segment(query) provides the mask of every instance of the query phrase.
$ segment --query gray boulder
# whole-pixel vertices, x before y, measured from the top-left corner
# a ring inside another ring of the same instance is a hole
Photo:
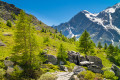
[[[86,60],[92,62],[94,62],[93,66],[94,65],[99,66],[100,69],[102,69],[103,65],[102,64],[102,60],[99,58],[95,56],[86,56]]]
[[[116,76],[120,78],[120,70],[114,63],[111,68],[114,72]]]
[[[53,55],[46,54],[47,60],[46,62],[49,63],[49,62],[55,65],[56,63],[57,65],[57,58]]]
[[[86,71],[83,67],[79,66],[76,65],[73,70],[74,74],[75,75],[76,75],[81,72],[84,71]]]
[[[89,65],[88,68],[88,70],[90,70],[95,73],[103,73],[103,72],[99,66],[95,65]]]
[[[7,46],[5,44],[0,41],[0,46]]]
[[[6,67],[13,67],[14,66],[14,62],[8,60],[4,60],[4,63]]]
[[[79,65],[80,59],[80,53],[72,51],[68,51],[68,56],[69,62],[74,63],[78,65]]]

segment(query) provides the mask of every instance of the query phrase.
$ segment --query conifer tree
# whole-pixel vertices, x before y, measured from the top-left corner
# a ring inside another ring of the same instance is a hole
[[[57,27],[55,30],[55,33],[58,33]]]
[[[90,34],[85,30],[82,34],[79,39],[78,51],[83,53],[86,54],[92,52],[90,51],[94,52],[94,44],[90,37]]]
[[[111,43],[107,49],[107,55],[110,56],[114,56],[114,47]]]
[[[97,48],[98,47],[100,50],[102,47],[101,42],[99,40]]]
[[[58,51],[57,59],[58,57],[58,62],[60,65],[60,61],[66,62],[67,54],[65,49],[61,43]]]
[[[104,44],[104,48],[106,51],[107,47],[107,43]]]
[[[37,48],[37,43],[35,39],[33,27],[31,23],[32,21],[32,16],[27,16],[24,11],[21,11],[19,15],[18,14],[18,19],[16,23],[15,39],[15,45],[13,49],[14,51],[13,55],[12,60],[17,62],[20,63],[21,67],[22,65],[24,69],[25,76],[32,76],[33,72],[33,67],[35,70],[36,66],[37,66],[39,65],[39,62],[35,62],[37,61],[36,59],[38,58],[35,58],[35,54],[34,54]],[[38,63],[38,64],[37,64],[35,63]],[[33,65],[35,64],[37,65]]]

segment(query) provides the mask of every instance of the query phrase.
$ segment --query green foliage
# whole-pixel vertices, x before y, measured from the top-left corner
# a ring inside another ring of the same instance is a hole
[[[0,69],[0,80],[4,80],[5,70],[4,69]]]
[[[44,37],[44,39],[43,43],[47,46],[49,46],[50,42],[50,41],[49,37]]]
[[[85,80],[94,80],[95,76],[95,73],[94,73],[90,71],[84,71],[80,72],[77,76],[78,76],[78,78]]]
[[[60,65],[60,61],[66,62],[66,58],[68,57],[65,49],[61,43],[58,51],[57,59],[58,57],[58,62]]]
[[[107,43],[104,44],[104,48],[106,51],[107,47]]]
[[[72,71],[76,65],[73,63],[69,63],[71,62],[67,61],[65,66],[67,67],[68,71]]]
[[[24,11],[21,11],[19,15],[18,14],[18,19],[16,23],[15,39],[15,45],[13,49],[14,53],[13,52],[12,60],[17,62],[21,65],[22,65],[24,69],[24,73],[26,74],[23,74],[27,77],[31,77],[35,69],[38,68],[39,64],[40,66],[40,62],[37,61],[41,60],[35,55],[35,53],[37,49],[37,45],[38,47],[36,40],[35,41],[34,29],[31,23],[32,21],[32,16],[27,16]]]
[[[110,44],[107,50],[107,53],[109,56],[113,56],[114,54],[114,46],[111,44]]]
[[[94,50],[94,44],[90,37],[90,34],[85,30],[82,34],[79,39],[78,50],[80,52],[85,53],[83,54],[91,53],[92,52],[93,54]]]
[[[93,71],[83,71],[81,72],[77,75],[80,80],[103,80],[103,78],[102,74],[96,73],[91,72]]]
[[[58,33],[57,27],[55,30],[55,33]]]
[[[10,20],[7,20],[6,26],[7,25],[8,27],[12,27],[12,24]]]
[[[48,73],[44,74],[40,77],[41,78],[37,80],[56,80],[56,75]]]
[[[15,67],[14,65],[14,70],[11,75],[11,80],[21,80],[21,77],[23,70],[19,70],[21,69],[16,65]]]
[[[114,72],[110,71],[104,71],[104,75],[103,76],[107,79],[118,80],[118,77],[116,77]]]
[[[13,11],[11,14],[11,15],[14,20],[16,20],[16,15]]]
[[[101,42],[98,42],[98,46],[97,46],[100,50],[102,47]]]

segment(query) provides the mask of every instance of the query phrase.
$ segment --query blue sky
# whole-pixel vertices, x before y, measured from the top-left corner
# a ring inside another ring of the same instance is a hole
[[[97,13],[105,9],[110,6],[112,6],[117,3],[120,2],[120,0],[1,0],[7,2],[11,4],[13,4],[17,7],[22,9],[26,11],[26,12],[35,16],[40,20],[46,24],[51,26],[52,25],[57,25],[61,23],[69,21],[71,18],[79,12],[83,10],[86,10],[92,13]]]

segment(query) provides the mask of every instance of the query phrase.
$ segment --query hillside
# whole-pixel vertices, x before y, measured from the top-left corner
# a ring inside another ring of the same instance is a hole
[[[83,31],[86,30],[90,33],[91,37],[96,44],[100,41],[103,43],[101,44],[105,44],[105,43],[109,44],[113,43],[111,44],[118,45],[119,47],[120,33],[120,26],[119,22],[120,18],[120,3],[116,4],[115,5],[104,10],[99,13],[95,14],[89,12],[85,10],[80,12],[76,15],[69,21],[65,23],[63,23],[53,28],[57,28],[60,31],[62,31],[64,35],[70,38],[70,37],[77,36],[75,37],[79,38]]]

